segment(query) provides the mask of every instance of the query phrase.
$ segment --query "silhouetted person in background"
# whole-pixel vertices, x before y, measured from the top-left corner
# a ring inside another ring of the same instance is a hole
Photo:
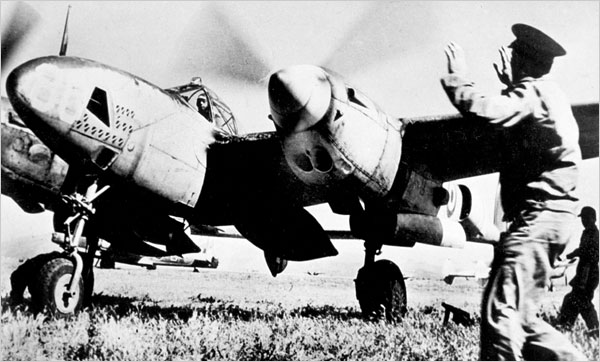
[[[596,225],[596,211],[591,207],[587,206],[581,209],[580,215],[584,230],[581,237],[579,248],[567,255],[567,258],[579,257],[576,274],[569,284],[572,286],[572,290],[564,298],[559,317],[559,323],[569,327],[573,326],[580,313],[589,330],[593,330],[597,333],[599,324],[597,313],[592,302],[595,290],[598,286],[599,282],[599,231]]]
[[[576,215],[578,198],[573,194],[576,187],[581,153],[578,142],[578,127],[572,113],[570,103],[558,86],[547,77],[555,57],[567,54],[562,46],[541,31],[523,24],[516,24],[511,28],[517,39],[510,45],[511,53],[504,47],[500,49],[502,68],[495,65],[499,80],[508,87],[498,96],[483,95],[467,77],[464,51],[456,43],[450,43],[445,50],[448,62],[448,74],[442,78],[442,84],[451,102],[465,116],[475,117],[499,129],[498,137],[503,137],[502,148],[497,150],[502,154],[503,164],[500,173],[501,199],[505,213],[505,219],[511,223],[509,229],[504,233],[495,249],[490,277],[483,297],[481,319],[481,360],[586,360],[585,356],[576,349],[565,336],[537,317],[539,296],[545,292],[554,262],[564,249],[568,239],[568,230]]]

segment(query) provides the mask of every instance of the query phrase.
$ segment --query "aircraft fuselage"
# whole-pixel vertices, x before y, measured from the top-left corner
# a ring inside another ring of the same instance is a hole
[[[11,102],[26,123],[43,142],[71,164],[90,163],[109,173],[174,203],[194,207],[198,201],[206,169],[206,149],[214,140],[214,127],[179,98],[135,76],[96,62],[79,58],[51,56],[32,60],[20,66],[12,72],[7,81],[7,89]]]

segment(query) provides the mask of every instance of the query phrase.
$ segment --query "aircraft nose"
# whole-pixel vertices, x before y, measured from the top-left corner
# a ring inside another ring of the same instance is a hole
[[[23,64],[12,71],[8,76],[6,82],[6,88],[8,96],[11,102],[15,107],[20,108],[27,103],[27,95],[24,89],[24,79],[26,79],[28,74],[31,73],[31,67],[27,64]]]
[[[316,66],[306,65],[299,65],[283,69],[270,76],[268,88],[271,113],[274,123],[286,132],[302,132],[317,123],[327,114],[331,101],[331,85],[324,71]]]
[[[56,57],[45,57],[35,59],[18,66],[7,76],[6,87],[7,93],[11,103],[23,120],[34,132],[51,129],[60,132],[67,131],[69,126],[77,119],[82,108],[85,104],[85,92],[81,92],[76,85],[73,77],[69,78],[69,72],[72,64],[66,59],[60,59]]]
[[[27,62],[18,66],[8,75],[6,83],[6,88],[9,100],[15,109],[19,114],[26,113],[28,117],[23,117],[25,122],[32,122],[38,119],[46,118],[54,110],[52,106],[56,101],[56,88],[59,70],[54,64],[47,62],[42,58],[38,58]],[[33,125],[28,124],[29,128]]]
[[[8,97],[14,109],[22,120],[50,149],[59,150],[65,154],[70,146],[65,141],[72,125],[81,115],[86,104],[89,93],[83,91],[78,85],[80,78],[70,73],[73,68],[72,60],[51,56],[31,60],[15,68],[8,76],[6,82],[6,89]]]

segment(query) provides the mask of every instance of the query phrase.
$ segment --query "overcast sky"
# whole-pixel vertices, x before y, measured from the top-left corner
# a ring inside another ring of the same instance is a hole
[[[2,72],[2,94],[7,73],[12,67],[34,57],[58,53],[67,5],[72,5],[69,29],[69,54],[93,59],[126,70],[162,87],[187,83],[192,76],[199,76],[231,106],[239,121],[240,131],[245,132],[271,130],[273,126],[267,118],[268,110],[266,79],[271,72],[288,65],[302,63],[324,65],[343,75],[348,82],[361,89],[390,114],[400,117],[455,113],[440,86],[439,80],[447,64],[442,48],[451,40],[460,43],[465,50],[473,79],[489,92],[497,92],[500,88],[491,64],[498,59],[498,47],[511,43],[514,38],[510,30],[512,23],[523,22],[539,27],[562,44],[569,54],[555,61],[554,74],[573,103],[599,102],[599,3],[590,1],[438,2],[345,2],[341,1],[327,2],[151,2],[76,2],[42,2],[28,3],[40,17],[30,36],[24,41],[17,54]],[[586,163],[581,189],[586,203],[598,207],[598,159]],[[28,222],[13,221],[14,205],[8,207],[3,196],[2,211],[2,235],[27,232]],[[14,5],[8,1],[1,1],[2,26]]]
[[[40,14],[40,20],[8,69],[33,57],[58,53],[67,5],[72,5],[69,29],[69,54],[93,59],[124,69],[163,87],[186,83],[193,75],[199,75],[230,104],[240,120],[240,130],[252,131],[273,128],[266,117],[268,110],[265,81],[270,72],[291,64],[308,63],[327,66],[344,76],[390,113],[400,117],[454,112],[440,86],[439,79],[446,66],[443,48],[451,39],[465,47],[473,79],[492,92],[500,89],[491,64],[498,59],[498,48],[514,40],[510,27],[513,23],[522,22],[537,26],[558,40],[568,50],[568,55],[556,60],[554,74],[573,102],[598,101],[599,71],[599,2],[585,1],[443,2],[342,2],[284,2],[124,2],[57,2],[43,1],[29,4]],[[10,15],[10,2],[2,1],[2,17]],[[3,86],[7,72],[2,71]]]

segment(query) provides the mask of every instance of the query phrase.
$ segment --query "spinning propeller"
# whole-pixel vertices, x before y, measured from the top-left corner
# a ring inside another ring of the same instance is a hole
[[[261,83],[271,70],[267,60],[255,49],[259,48],[248,35],[243,34],[241,29],[235,27],[233,18],[227,14],[225,9],[215,4],[209,4],[203,7],[191,24],[187,26],[183,39],[178,40],[180,44],[177,53],[185,55],[174,60],[174,67],[181,69],[196,69],[201,74],[212,73],[245,83],[256,84]]]
[[[27,38],[40,19],[39,14],[30,6],[22,2],[18,2],[8,9],[6,17],[2,22],[1,47],[2,51],[1,60],[2,69],[6,67],[14,56],[22,44]]]

